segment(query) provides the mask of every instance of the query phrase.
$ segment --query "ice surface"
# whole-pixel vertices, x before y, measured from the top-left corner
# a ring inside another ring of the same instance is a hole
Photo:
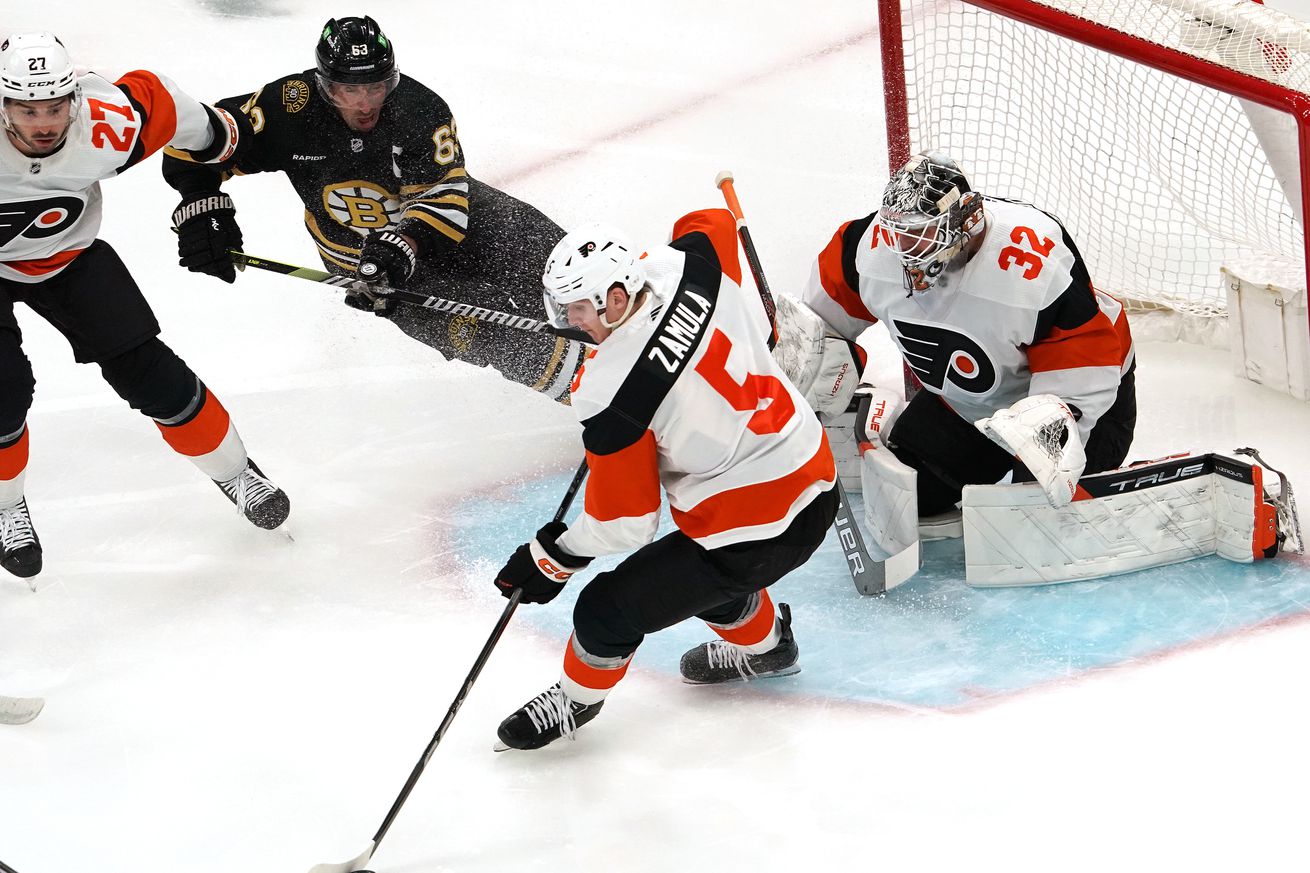
[[[249,271],[233,287],[177,269],[166,219],[176,201],[151,162],[105,184],[106,229],[155,306],[167,339],[225,401],[259,464],[291,494],[293,541],[254,530],[87,367],[77,367],[55,331],[20,308],[26,350],[38,374],[28,495],[47,553],[37,592],[0,578],[0,693],[45,696],[47,710],[29,726],[0,728],[0,858],[23,873],[297,871],[356,855],[368,841],[448,706],[503,605],[488,581],[502,558],[549,516],[578,454],[572,414],[488,372],[447,362],[315,285]],[[1305,560],[1242,569],[1213,560],[1115,581],[1030,592],[969,592],[952,575],[953,545],[929,546],[927,575],[883,600],[858,598],[830,548],[777,592],[794,605],[805,670],[793,679],[733,689],[685,687],[672,673],[677,653],[705,636],[691,625],[652,638],[601,717],[570,742],[537,754],[491,754],[495,724],[556,677],[568,602],[522,609],[370,867],[382,871],[940,870],[1289,869],[1303,864],[1307,734]],[[868,213],[886,177],[873,3],[844,0],[809,6],[763,2],[371,4],[364,10],[301,2],[121,2],[112,6],[81,1],[5,9],[0,32],[55,27],[78,59],[104,72],[157,68],[205,99],[241,92],[311,62],[312,43],[325,17],[368,11],[396,38],[401,67],[438,90],[455,109],[471,172],[530,200],[564,224],[604,217],[655,243],[684,210],[718,204],[714,174],[730,167],[775,289],[795,289],[838,222]],[[1140,348],[1141,419],[1134,458],[1252,443],[1310,490],[1310,407],[1231,377],[1224,353],[1151,343]],[[281,177],[254,177],[229,184],[252,253],[315,266],[294,195]]]

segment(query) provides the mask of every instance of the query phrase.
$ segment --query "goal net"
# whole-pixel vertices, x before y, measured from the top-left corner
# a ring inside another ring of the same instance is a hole
[[[976,190],[1028,201],[1060,217],[1087,260],[1094,284],[1128,303],[1130,311],[1167,310],[1204,323],[1226,312],[1221,266],[1294,288],[1306,288],[1306,248],[1303,236],[1305,144],[1297,120],[1310,110],[1310,28],[1292,17],[1245,0],[880,0],[890,165],[898,168],[913,152],[940,148],[960,161]]]

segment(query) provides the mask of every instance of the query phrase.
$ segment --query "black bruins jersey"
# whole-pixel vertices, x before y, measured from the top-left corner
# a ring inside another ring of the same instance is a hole
[[[184,194],[216,190],[221,182],[232,175],[284,171],[305,205],[305,223],[330,271],[354,272],[364,238],[372,231],[390,227],[417,240],[424,256],[440,255],[463,243],[469,227],[470,187],[452,113],[444,99],[417,81],[404,75],[382,109],[377,125],[369,132],[352,131],[316,86],[314,69],[273,81],[255,92],[219,100],[216,105],[246,115],[255,131],[252,142],[240,158],[218,169],[188,161],[185,154],[170,150],[164,160],[164,174],[170,185]]]

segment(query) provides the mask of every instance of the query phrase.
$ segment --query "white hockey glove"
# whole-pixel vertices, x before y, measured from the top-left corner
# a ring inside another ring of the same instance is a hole
[[[1067,506],[1072,500],[1086,463],[1086,458],[1076,422],[1067,405],[1054,395],[1044,394],[1021,399],[1010,407],[974,424],[980,431],[1013,455],[1029,470],[1044,490],[1051,505],[1056,508]]]
[[[845,412],[856,389],[858,367],[847,340],[828,334],[826,325],[820,317],[802,303],[784,293],[776,296],[776,319],[778,340],[773,352],[775,360],[816,412],[837,415]]]

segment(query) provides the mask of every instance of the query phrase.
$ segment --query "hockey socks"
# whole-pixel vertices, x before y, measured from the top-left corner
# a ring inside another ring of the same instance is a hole
[[[0,435],[0,508],[13,506],[23,500],[25,472],[29,456],[29,441],[27,427],[25,423],[16,431],[8,435]]]

